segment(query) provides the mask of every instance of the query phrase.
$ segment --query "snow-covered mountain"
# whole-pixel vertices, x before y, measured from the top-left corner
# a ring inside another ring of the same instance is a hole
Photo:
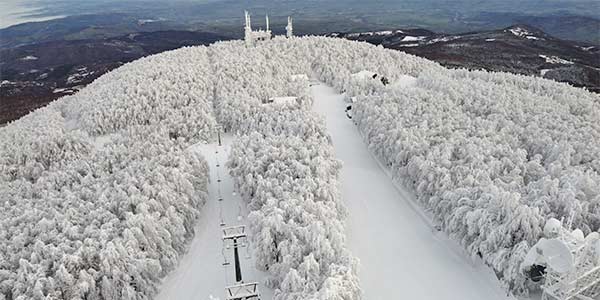
[[[541,237],[545,219],[574,216],[573,225],[587,234],[600,228],[600,97],[585,90],[541,78],[481,71],[449,70],[429,60],[365,43],[323,37],[277,38],[248,48],[242,41],[220,42],[207,47],[188,47],[143,58],[105,74],[77,93],[60,99],[0,129],[0,294],[6,299],[147,299],[159,293],[162,279],[175,269],[191,240],[206,202],[216,200],[208,191],[209,166],[202,154],[189,150],[192,145],[215,142],[218,125],[235,136],[227,166],[249,213],[247,219],[258,269],[269,276],[258,281],[274,290],[274,299],[362,299],[359,257],[349,250],[348,236],[348,204],[339,189],[342,165],[323,119],[311,109],[315,101],[307,77],[326,83],[352,100],[353,120],[373,154],[408,191],[412,192],[418,209],[473,257],[481,259],[513,293],[522,295],[531,284],[519,266],[532,245]],[[355,76],[363,70],[385,77],[388,82]],[[297,103],[268,103],[272,97],[296,97]],[[385,228],[397,239],[412,228]],[[371,201],[363,209],[377,206],[377,197],[363,195]],[[441,283],[454,273],[435,273]],[[393,257],[399,269],[403,260],[419,258]],[[431,286],[427,278],[419,283]]]

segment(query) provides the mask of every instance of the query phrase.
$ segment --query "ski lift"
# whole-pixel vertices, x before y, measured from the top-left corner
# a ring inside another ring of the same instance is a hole
[[[245,248],[246,248],[246,252],[245,259],[249,260],[250,258],[251,260],[250,247],[248,247],[248,244]]]
[[[223,202],[222,204],[223,198],[219,197],[218,199],[219,203],[219,208],[220,226],[222,227],[226,225],[225,220],[224,222],[223,211]]]
[[[245,226],[241,225],[242,226],[235,226],[231,227],[223,228],[223,240],[225,248],[229,249],[233,245],[234,254],[235,268],[236,278],[236,282],[243,282],[242,275],[241,266],[239,258],[239,247],[247,247],[247,236],[245,232]],[[250,298],[239,298],[242,299],[252,299]]]
[[[216,127],[218,143],[219,146],[222,146],[221,133],[221,132],[223,129],[223,127],[221,125],[217,125]]]
[[[241,221],[243,218],[242,213],[242,209],[241,204],[238,204],[238,213],[237,217],[238,221]]]
[[[228,250],[232,246],[247,247],[247,235],[245,232],[245,225],[240,225],[238,226],[234,226],[223,228],[223,240]]]
[[[260,300],[260,294],[258,290],[258,283],[254,282],[252,283],[248,283],[231,286],[225,288],[226,292],[226,300]]]
[[[221,251],[222,257],[223,255],[223,260],[224,260],[222,264],[224,266],[229,266],[230,264],[230,263],[227,259],[227,257],[225,253],[225,245],[223,245]]]

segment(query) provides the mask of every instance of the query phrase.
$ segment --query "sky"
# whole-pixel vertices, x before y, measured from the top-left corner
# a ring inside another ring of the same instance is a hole
[[[37,5],[35,1],[15,0],[2,0],[0,3],[0,28],[4,28],[13,25],[26,22],[33,21],[41,21],[61,17],[63,17],[59,15],[55,16],[37,16],[36,14],[40,12],[41,6]]]
[[[176,7],[194,15],[195,10],[187,11],[191,8],[198,9],[194,4],[204,4],[212,2],[225,2],[236,12],[242,8],[269,8],[273,10],[282,9],[296,11],[307,11],[311,13],[319,13],[326,6],[325,12],[335,14],[343,10],[358,11],[366,14],[370,9],[377,13],[390,10],[409,11],[426,14],[433,12],[452,14],[459,13],[463,15],[469,14],[474,15],[479,12],[508,12],[534,15],[561,11],[565,11],[571,14],[596,16],[600,1],[596,0],[448,0],[300,0],[293,1],[285,0],[241,0],[237,1],[215,0],[0,0],[0,28],[31,21],[38,21],[71,15],[106,12],[122,12],[126,13],[137,12],[136,7],[144,7],[144,12],[151,11],[158,14],[172,12]],[[223,10],[216,7],[216,11],[223,15]],[[203,7],[198,11],[204,11]]]
[[[154,2],[158,4],[164,4],[168,7],[176,3],[186,3],[203,4],[212,2],[223,1],[221,0],[0,0],[0,29],[22,23],[34,21],[40,21],[58,18],[76,14],[105,12],[107,8],[117,9],[122,8],[124,3],[135,3]]]

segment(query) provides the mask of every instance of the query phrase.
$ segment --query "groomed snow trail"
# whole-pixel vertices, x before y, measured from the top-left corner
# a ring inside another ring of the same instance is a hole
[[[509,299],[489,268],[478,262],[473,262],[459,251],[455,244],[447,239],[444,234],[435,232],[412,205],[411,193],[397,188],[369,151],[356,126],[347,117],[344,110],[348,103],[331,88],[322,84],[311,87],[315,102],[313,109],[325,117],[328,131],[332,138],[337,158],[344,162],[341,174],[342,196],[350,214],[348,219],[347,243],[351,253],[360,259],[359,277],[365,300],[401,299],[422,300],[482,300]]]
[[[178,266],[163,281],[156,299],[161,300],[211,300],[210,296],[221,300],[225,299],[225,287],[234,284],[235,278],[232,249],[225,249],[224,252],[231,265],[223,266],[222,241],[221,211],[225,227],[240,225],[246,225],[246,217],[248,213],[244,201],[234,191],[233,182],[225,165],[233,139],[231,136],[225,136],[221,148],[216,144],[198,144],[192,147],[191,151],[197,151],[203,155],[209,164],[210,170],[209,199],[201,211],[198,222],[195,227],[195,235],[186,254],[182,257]],[[264,273],[256,270],[254,256],[247,258],[247,248],[242,248],[239,253],[244,282],[258,282],[260,291],[263,299],[272,299],[272,291],[263,286]],[[223,199],[221,210],[219,200],[219,188]],[[217,182],[220,177],[221,183]]]

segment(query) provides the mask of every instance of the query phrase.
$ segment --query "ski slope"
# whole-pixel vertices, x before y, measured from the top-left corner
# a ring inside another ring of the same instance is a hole
[[[447,239],[445,235],[432,229],[425,217],[414,207],[411,193],[394,184],[369,151],[358,130],[344,112],[348,103],[331,88],[321,84],[311,87],[314,99],[314,110],[325,117],[328,131],[332,138],[337,158],[344,162],[341,174],[342,196],[349,211],[347,239],[348,248],[360,261],[359,276],[365,300],[392,299],[433,300],[490,300],[509,299],[490,269],[478,262],[473,262],[462,253],[457,245]]]
[[[347,104],[342,96],[327,86],[321,84],[311,87],[315,101],[314,110],[326,118],[328,132],[332,138],[337,157],[344,162],[341,176],[342,196],[349,211],[347,241],[349,249],[361,261],[359,275],[365,299],[372,300],[380,299],[453,300],[509,299],[489,269],[479,262],[473,262],[462,253],[460,248],[443,234],[433,230],[425,216],[414,206],[411,194],[395,184],[369,151],[356,127],[347,117],[344,110]],[[222,148],[215,144],[198,144],[190,149],[204,155],[210,166],[209,200],[203,209],[196,228],[196,233],[188,251],[176,269],[165,278],[156,299],[224,299],[224,287],[233,284],[235,276],[233,265],[223,266],[222,232],[221,219],[229,226],[245,224],[245,217],[248,213],[242,200],[234,192],[232,179],[224,166],[233,137],[225,136]],[[244,282],[259,282],[263,300],[272,299],[273,291],[261,284],[266,274],[255,269],[252,254],[248,259],[246,249],[242,249],[240,253]],[[232,250],[225,249],[227,260],[233,263]],[[219,193],[225,201],[219,203]]]
[[[180,261],[179,265],[164,280],[156,299],[161,300],[194,300],[225,299],[225,287],[234,284],[235,278],[232,249],[224,249],[225,254],[230,265],[224,266],[222,231],[223,227],[242,225],[246,225],[245,220],[248,212],[241,198],[234,193],[233,182],[225,166],[232,140],[232,136],[225,136],[221,148],[216,144],[198,144],[192,147],[190,151],[197,151],[204,156],[210,167],[209,200],[203,208],[195,229],[195,236],[191,243],[188,251]],[[255,269],[251,251],[242,248],[239,252],[243,277],[244,282],[259,282],[259,289],[264,299],[272,299],[272,290],[267,289],[262,283],[265,274]],[[222,195],[223,201],[219,203],[219,194]],[[225,226],[221,226],[221,221],[225,222]]]

